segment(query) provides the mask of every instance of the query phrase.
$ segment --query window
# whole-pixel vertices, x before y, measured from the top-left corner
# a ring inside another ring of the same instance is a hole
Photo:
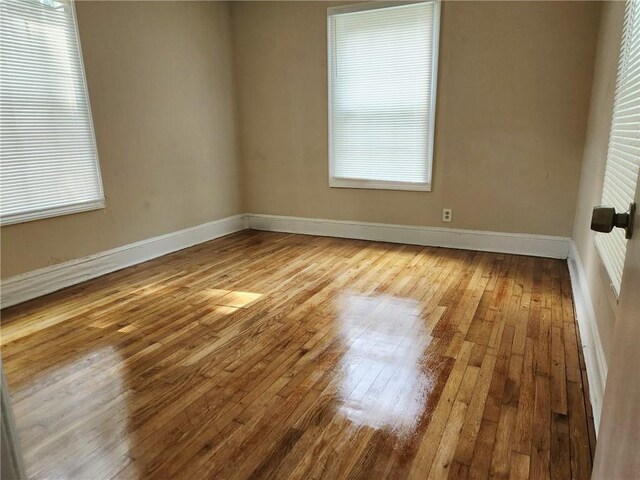
[[[103,194],[90,109],[80,49],[73,3],[53,0],[1,0],[0,5],[0,218],[3,225],[104,207]]]
[[[340,187],[415,190],[430,190],[434,131],[439,4],[437,1],[397,4],[376,3],[328,9],[329,149],[329,179],[331,187]]]
[[[640,2],[628,1],[626,6],[624,30],[619,61],[614,107],[605,172],[602,199],[602,204],[615,207],[617,212],[626,212],[634,199],[640,166]],[[596,234],[596,246],[611,280],[615,293],[619,295],[626,251],[626,241],[624,230],[616,228],[609,234]]]

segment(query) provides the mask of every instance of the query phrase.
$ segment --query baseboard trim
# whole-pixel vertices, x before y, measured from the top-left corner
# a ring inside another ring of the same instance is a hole
[[[569,251],[570,238],[564,237],[511,233],[414,226],[296,217],[256,214],[246,214],[250,228],[260,230],[336,237],[440,247],[527,255],[551,258],[567,259]]]
[[[2,280],[0,307],[4,308],[24,302],[117,270],[140,263],[226,235],[246,229],[248,225],[246,215],[240,214],[130,244],[110,250],[36,270]]]
[[[598,329],[594,310],[584,268],[575,243],[571,241],[568,263],[572,286],[573,297],[580,334],[589,383],[589,391],[593,412],[596,436],[598,432],[607,373],[607,364]]]
[[[235,232],[248,228],[252,229],[389,242],[496,252],[556,258],[567,258],[570,239],[562,237],[413,226],[254,214],[241,214],[141,241],[89,256],[61,263],[5,279],[1,283],[2,293],[0,301],[0,307],[4,308],[57,291],[93,278]]]

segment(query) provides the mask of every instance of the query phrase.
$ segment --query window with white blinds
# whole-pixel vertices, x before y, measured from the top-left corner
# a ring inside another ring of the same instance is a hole
[[[605,173],[602,198],[602,205],[613,206],[618,213],[626,212],[634,199],[640,166],[640,1],[627,1],[622,43],[619,62],[614,107]],[[619,294],[622,278],[627,242],[624,229],[614,228],[613,232],[606,234],[596,233],[596,246],[611,280],[615,293]]]
[[[103,194],[93,128],[73,3],[68,1],[44,0],[0,0],[0,217],[2,225],[103,207]]]
[[[430,190],[434,131],[439,5],[437,1],[415,3],[395,4],[373,2],[368,4],[328,9],[329,144],[330,186],[338,187],[420,190]]]

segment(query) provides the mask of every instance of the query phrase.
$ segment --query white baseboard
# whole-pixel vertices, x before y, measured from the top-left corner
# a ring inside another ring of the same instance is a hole
[[[564,237],[511,233],[467,230],[456,229],[347,221],[255,214],[247,214],[250,229],[357,239],[473,250],[517,254],[564,259],[568,258],[570,238]]]
[[[2,280],[0,304],[2,308],[14,305],[105,274],[201,243],[245,229],[248,225],[245,215],[240,214],[182,230],[144,240],[103,252],[36,270]]]
[[[120,247],[93,255],[62,263],[5,279],[1,282],[2,291],[0,306],[5,308],[129,266],[141,263],[160,256],[248,228],[263,230],[401,243],[529,255],[556,258],[567,258],[570,239],[562,237],[411,226],[266,215],[250,214],[241,214]]]
[[[607,374],[607,365],[596,321],[596,317],[583,265],[574,242],[572,241],[570,247],[570,253],[568,261],[568,265],[571,278],[573,297],[580,333],[589,384],[590,398],[593,410],[595,430],[597,435],[601,414],[603,397]]]

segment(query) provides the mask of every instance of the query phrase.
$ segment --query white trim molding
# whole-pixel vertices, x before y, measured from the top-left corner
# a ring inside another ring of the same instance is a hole
[[[246,229],[248,225],[245,215],[240,214],[130,244],[103,252],[32,271],[2,280],[0,306],[4,308],[44,295],[123,268],[141,263],[179,250]]]
[[[444,228],[334,220],[258,214],[247,214],[250,228],[260,230],[357,239],[462,249],[526,255],[563,259],[568,257],[570,238],[566,237],[468,230]]]
[[[438,65],[441,10],[440,0],[426,0],[388,1],[367,1],[327,8],[327,83],[328,93],[327,97],[328,127],[328,180],[330,188],[347,188],[414,191],[431,191],[436,111],[438,70]],[[342,176],[336,176],[334,149],[334,119],[337,82],[338,77],[334,75],[334,62],[337,66],[336,53],[340,46],[335,33],[337,19],[345,14],[351,16],[360,12],[383,9],[392,9],[397,12],[398,7],[420,6],[419,4],[433,4],[433,22],[431,34],[431,69],[430,78],[425,79],[426,86],[430,91],[427,116],[425,120],[426,134],[426,142],[424,163],[426,167],[426,174],[424,180],[419,182],[350,178]]]
[[[579,327],[582,346],[589,383],[589,392],[593,412],[595,431],[598,432],[607,373],[607,364],[596,321],[596,317],[592,302],[585,271],[575,243],[571,241],[568,263],[572,286],[574,304]]]
[[[103,252],[32,271],[2,280],[0,306],[4,308],[21,303],[129,266],[135,265],[179,250],[248,228],[271,231],[421,245],[538,256],[553,258],[567,258],[570,239],[561,237],[414,226],[254,214],[241,214],[175,232],[144,240]]]

